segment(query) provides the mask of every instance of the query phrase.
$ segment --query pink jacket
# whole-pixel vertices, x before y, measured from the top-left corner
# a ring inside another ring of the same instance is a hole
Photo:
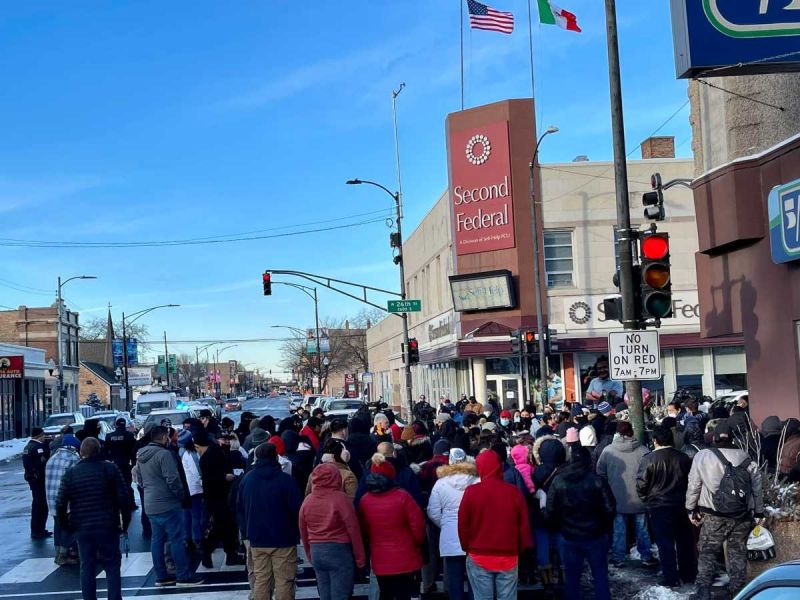
[[[510,454],[517,470],[520,472],[527,487],[531,493],[535,492],[535,488],[532,479],[533,468],[528,462],[528,447],[520,444],[511,448]]]

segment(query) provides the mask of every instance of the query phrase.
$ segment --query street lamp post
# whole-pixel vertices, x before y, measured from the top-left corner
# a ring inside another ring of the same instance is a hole
[[[313,386],[313,374],[314,370],[309,360],[309,365],[312,376],[312,391],[318,393],[322,393],[322,380],[320,343],[318,321],[317,322],[317,350],[318,350],[316,359],[317,365],[318,386]],[[290,326],[282,325],[272,325],[271,328],[283,328],[288,329],[298,334],[301,338],[305,338],[305,333],[302,329]],[[315,298],[316,296],[316,289],[315,291]]]
[[[69,278],[62,282],[61,277],[58,277],[57,296],[57,346],[58,368],[58,387],[59,409],[61,413],[65,408],[64,401],[64,370],[62,346],[62,327],[62,288],[68,283],[73,280],[79,279],[84,280],[96,279],[95,276],[82,275]]]
[[[386,192],[394,200],[396,212],[397,234],[397,241],[398,255],[395,260],[399,267],[400,281],[400,292],[401,300],[406,300],[406,289],[403,254],[403,242],[401,220],[402,222],[401,207],[401,196],[400,192],[392,192],[384,186],[378,183],[372,181],[356,179],[350,179],[345,184],[352,185],[368,184],[379,188]],[[408,313],[401,313],[403,328],[403,342],[405,350],[403,353],[405,377],[406,399],[408,414],[409,418],[413,411],[413,399],[411,365],[408,359],[409,345]]]
[[[196,346],[196,357],[197,379],[197,384],[196,388],[197,396],[200,397],[200,384],[199,361],[199,354],[202,350],[206,352],[206,370],[207,372],[208,360],[208,348],[215,345],[219,344],[221,342],[212,342],[212,343],[205,345],[201,347]]]
[[[127,315],[123,312],[122,317],[123,337],[122,341],[124,376],[124,382],[126,394],[126,404],[130,410],[132,403],[129,382],[129,360],[127,350],[127,325],[133,324],[137,320],[148,313],[161,308],[179,307],[181,305],[175,304],[167,304],[165,305],[160,305],[141,310],[131,314]],[[165,357],[165,370],[168,370],[168,357]]]
[[[315,309],[316,344],[316,356],[318,384],[316,392],[322,393],[321,355],[320,335],[317,288],[288,282],[273,282],[271,283],[291,286],[301,290],[313,300]]]
[[[534,148],[530,165],[530,175],[529,180],[531,204],[530,209],[534,256],[534,283],[538,342],[540,387],[543,395],[542,400],[544,405],[546,398],[545,382],[548,372],[548,360],[546,348],[543,312],[544,308],[544,301],[541,281],[540,264],[541,252],[537,224],[536,192],[535,181],[535,169],[537,161],[539,147],[543,139],[548,135],[559,132],[559,128],[551,125],[538,139]]]
[[[221,349],[216,349],[216,359],[215,366],[219,366],[219,355],[227,350],[238,346],[238,344],[234,344]],[[221,378],[217,383],[217,392],[221,394]]]

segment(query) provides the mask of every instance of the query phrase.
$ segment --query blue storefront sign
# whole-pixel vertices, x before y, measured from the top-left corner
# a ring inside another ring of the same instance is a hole
[[[671,0],[671,7],[677,78],[704,76],[739,75],[800,70],[800,0]]]
[[[112,342],[112,351],[114,367],[121,367],[124,363],[122,339],[114,339]],[[127,350],[128,366],[138,365],[138,345],[136,339],[127,339]]]
[[[800,259],[800,179],[778,186],[771,190],[768,200],[768,207],[771,251],[773,262],[780,264]]]

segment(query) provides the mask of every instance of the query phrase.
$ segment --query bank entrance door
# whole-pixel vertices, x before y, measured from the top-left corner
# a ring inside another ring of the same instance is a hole
[[[489,396],[493,396],[497,398],[498,402],[502,408],[511,410],[520,408],[521,404],[521,377],[514,375],[487,375],[487,392]]]

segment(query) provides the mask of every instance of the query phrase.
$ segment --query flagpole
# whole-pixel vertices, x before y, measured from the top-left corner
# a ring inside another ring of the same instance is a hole
[[[532,18],[531,1],[528,0],[528,18],[529,40],[530,66],[531,85],[532,97],[534,101],[534,113],[536,108],[535,104],[536,98],[535,89],[534,66],[534,57],[532,35]]]
[[[464,44],[463,27],[464,21],[463,14],[464,0],[459,0],[460,6],[460,63],[461,85],[461,110],[464,111]]]

